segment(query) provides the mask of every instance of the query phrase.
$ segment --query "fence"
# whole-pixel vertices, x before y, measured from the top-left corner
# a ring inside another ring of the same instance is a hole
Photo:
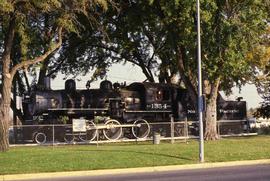
[[[81,121],[73,122],[73,124],[61,124],[39,125],[24,125],[14,126],[10,128],[10,144],[17,144],[36,143],[41,144],[96,144],[106,142],[116,142],[139,141],[152,140],[154,134],[159,134],[161,140],[171,140],[172,142],[177,139],[185,140],[191,138],[197,138],[199,133],[199,127],[198,122],[194,122],[185,120],[185,121],[174,122],[172,118],[169,122],[155,122],[149,123],[142,119],[136,121],[131,123],[120,124],[118,121],[110,119],[104,124],[96,124],[92,121]],[[219,136],[237,135],[241,135],[249,132],[248,126],[246,120],[237,120],[231,121],[226,120],[217,122],[217,128]]]

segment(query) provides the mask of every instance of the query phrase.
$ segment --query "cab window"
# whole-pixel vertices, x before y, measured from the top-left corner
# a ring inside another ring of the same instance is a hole
[[[163,101],[161,100],[166,101],[170,100],[170,91],[168,90],[157,90],[156,93],[156,100],[159,101]]]

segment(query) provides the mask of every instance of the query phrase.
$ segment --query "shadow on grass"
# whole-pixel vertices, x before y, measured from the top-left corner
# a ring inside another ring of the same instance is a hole
[[[79,150],[74,150],[72,151],[87,152],[111,152],[109,153],[113,152],[118,153],[120,152],[125,153],[133,153],[151,156],[160,156],[169,158],[173,158],[178,159],[190,161],[196,161],[196,160],[188,158],[189,157],[176,156],[164,154],[151,152],[135,151],[127,150],[129,151],[123,150],[105,150],[101,149],[97,150],[85,150],[77,149]]]

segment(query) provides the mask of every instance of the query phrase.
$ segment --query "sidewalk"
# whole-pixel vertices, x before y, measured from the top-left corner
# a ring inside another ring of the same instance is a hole
[[[234,166],[249,165],[266,164],[270,164],[270,159],[266,159],[262,160],[240,161],[225,162],[209,163],[200,163],[196,164],[180,165],[165,166],[147,167],[136,168],[116,169],[96,170],[86,171],[82,171],[64,172],[42,173],[27,174],[5,175],[0,175],[0,181],[21,180],[37,179],[48,178],[66,177],[73,176],[97,176],[101,175],[122,174],[133,173],[152,172],[169,171],[180,170],[199,169],[208,168],[225,167]]]

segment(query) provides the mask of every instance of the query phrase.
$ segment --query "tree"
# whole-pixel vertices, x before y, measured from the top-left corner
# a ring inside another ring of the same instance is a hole
[[[270,41],[268,41],[268,43],[261,46],[258,52],[256,49],[254,54],[252,54],[256,56],[251,58],[255,58],[255,64],[254,69],[255,68],[257,73],[256,74],[255,80],[257,88],[257,89],[259,93],[263,99],[263,101],[260,106],[256,111],[254,115],[258,117],[270,118]],[[269,38],[270,32],[270,27],[268,36]],[[260,62],[259,64],[257,63]]]
[[[255,82],[259,93],[263,99],[263,101],[260,106],[256,111],[254,115],[258,117],[270,118],[270,39],[265,39],[268,41],[266,41],[262,44],[254,49],[249,55],[249,59],[253,62],[254,70],[256,72],[255,77]],[[268,34],[265,35],[266,37],[270,37],[270,25],[269,27]]]
[[[92,8],[92,12],[97,8],[97,4],[106,9],[107,7],[107,1],[103,0],[89,1],[69,1],[63,0],[39,1],[31,0],[27,1],[21,0],[17,0],[13,1],[9,0],[0,0],[0,11],[1,17],[0,21],[1,35],[1,54],[2,80],[0,104],[0,151],[7,151],[9,147],[8,138],[8,124],[9,112],[11,101],[11,91],[13,78],[19,70],[26,69],[30,66],[41,62],[60,48],[62,44],[63,34],[66,32],[77,32],[77,27],[76,14],[82,14],[86,15],[87,10]],[[12,55],[15,49],[15,45],[19,47],[20,58],[18,62],[12,61]]]
[[[264,40],[260,44],[256,46],[249,52],[247,57],[248,59],[252,64],[251,64],[253,68],[254,73],[253,74],[253,78],[259,94],[260,94],[263,99],[259,108],[255,111],[254,116],[259,117],[270,118],[270,2],[266,1],[265,3],[266,7],[266,12],[268,12],[268,17],[264,20],[268,23],[267,30],[262,36]]]

